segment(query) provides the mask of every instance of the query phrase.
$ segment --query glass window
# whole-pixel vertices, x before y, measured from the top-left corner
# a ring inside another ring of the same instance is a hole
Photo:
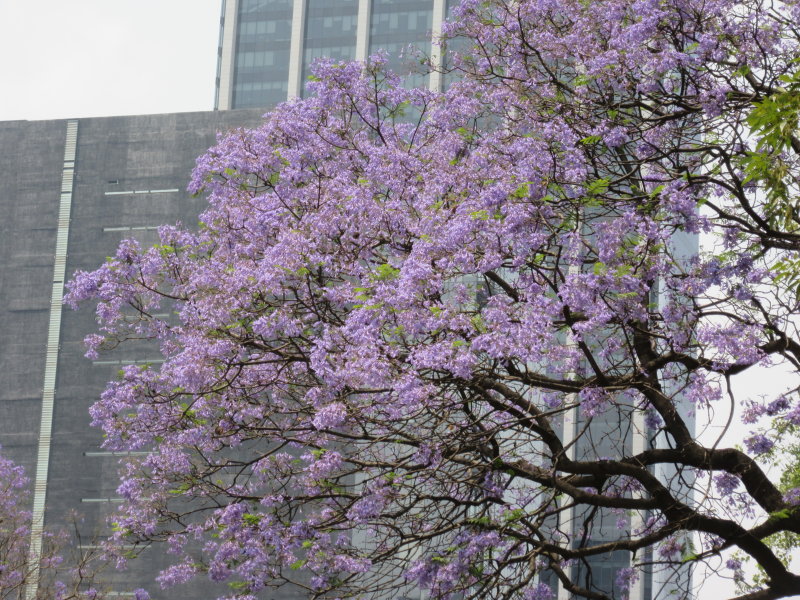
[[[469,53],[471,49],[470,41],[466,38],[462,37],[451,39],[447,41],[447,53],[465,54]],[[457,71],[445,72],[443,79],[444,88],[446,88],[462,76]],[[460,0],[447,0],[447,18],[452,19],[452,10],[460,4]],[[447,71],[453,68],[452,60],[449,60],[447,54],[444,56],[444,66]]]
[[[369,51],[371,55],[382,49],[387,51],[389,55],[388,67],[400,73],[407,74],[414,71],[413,66],[417,61],[412,57],[400,57],[410,45],[418,48],[426,56],[431,53],[432,0],[373,0]],[[425,77],[417,76],[408,81],[408,85],[424,85]]]
[[[241,0],[238,15],[239,20],[234,73],[233,100],[231,105],[235,108],[258,107],[269,107],[286,100],[288,89],[288,77],[292,14],[292,0]]]
[[[329,57],[337,60],[346,61],[355,59],[356,36],[358,7],[358,0],[338,0],[334,3],[329,0],[308,0],[306,11],[306,17],[302,76],[305,82],[311,74],[310,67],[314,60],[321,57]],[[305,86],[302,94],[305,95]]]

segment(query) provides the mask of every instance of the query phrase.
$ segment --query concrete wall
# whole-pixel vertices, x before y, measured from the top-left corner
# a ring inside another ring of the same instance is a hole
[[[0,441],[5,455],[23,465],[31,478],[35,477],[37,457],[46,434],[40,432],[47,337],[50,315],[67,120],[31,122],[19,121],[0,123],[0,202],[3,217],[0,224]],[[192,197],[185,191],[196,157],[214,143],[217,132],[236,127],[258,125],[263,109],[85,119],[78,119],[78,137],[66,264],[67,280],[77,269],[96,269],[124,237],[136,237],[146,244],[155,241],[156,232],[147,228],[178,221],[193,227],[206,201]],[[93,311],[88,306],[77,313],[65,307],[61,319],[45,513],[45,526],[67,523],[71,511],[80,514],[78,529],[82,544],[91,545],[110,530],[105,520],[116,507],[118,459],[101,450],[102,433],[89,425],[88,409],[120,367],[110,361],[134,361],[160,357],[156,349],[141,348],[117,352],[97,362],[84,358],[83,338],[95,328]],[[204,599],[214,596],[207,583],[161,592],[151,582],[165,562],[161,549],[150,548],[126,572],[109,574],[106,581],[120,592],[146,586],[156,599],[176,597]],[[265,592],[264,599],[298,597],[289,592]]]

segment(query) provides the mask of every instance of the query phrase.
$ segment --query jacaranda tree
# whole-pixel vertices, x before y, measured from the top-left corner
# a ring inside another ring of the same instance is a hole
[[[796,391],[769,398],[736,397],[729,379],[757,365],[800,366],[797,328],[800,218],[798,211],[798,2],[794,0],[465,0],[445,29],[447,92],[408,89],[375,58],[368,65],[319,62],[309,98],[281,105],[256,129],[231,132],[198,161],[190,189],[210,201],[198,232],[165,225],[152,249],[127,240],[97,272],[76,274],[67,301],[97,300],[100,332],[88,338],[89,354],[142,338],[160,343],[164,364],[127,366],[92,409],[111,449],[153,451],[125,466],[116,536],[123,540],[168,540],[176,561],[160,577],[165,586],[199,576],[230,583],[232,598],[257,598],[263,588],[295,581],[314,598],[397,598],[421,588],[432,598],[547,600],[560,588],[577,598],[627,598],[649,585],[657,597],[687,597],[690,568],[701,563],[739,581],[741,598],[763,600],[800,594],[800,578],[788,561],[800,534],[800,471],[787,451],[797,446],[800,404]],[[700,442],[693,424],[711,414],[744,420],[748,430],[738,448],[725,441]],[[693,251],[701,234],[711,252]],[[761,570],[745,577],[744,560]],[[166,306],[176,317],[158,319]]]

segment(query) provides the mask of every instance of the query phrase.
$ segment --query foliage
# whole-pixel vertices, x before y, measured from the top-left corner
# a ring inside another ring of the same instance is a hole
[[[198,161],[190,189],[210,200],[198,232],[163,226],[160,246],[145,249],[129,239],[97,272],[75,274],[67,301],[97,300],[100,332],[87,338],[90,355],[127,340],[154,339],[166,357],[162,366],[128,365],[91,411],[111,450],[153,449],[145,459],[131,460],[123,477],[117,539],[168,539],[177,561],[160,576],[164,586],[202,575],[231,584],[233,597],[252,599],[267,587],[294,581],[315,598],[394,598],[418,586],[435,598],[549,598],[558,586],[581,598],[624,598],[649,581],[658,596],[687,597],[690,564],[718,564],[734,550],[763,569],[763,579],[747,585],[735,556],[725,566],[753,600],[800,594],[800,578],[786,563],[800,526],[797,491],[773,483],[759,464],[797,442],[794,428],[772,427],[773,419],[800,426],[797,390],[766,401],[734,397],[729,378],[761,364],[800,365],[795,296],[784,293],[800,248],[794,209],[798,152],[791,124],[795,118],[798,3],[718,0],[466,0],[445,32],[459,51],[446,62],[459,78],[443,93],[407,88],[376,59],[368,65],[319,62],[308,99],[282,104],[256,129],[231,132]],[[731,410],[738,405],[750,430],[742,450],[704,442],[693,433],[696,415]],[[698,256],[694,245],[700,233],[715,241],[714,253]],[[155,318],[164,305],[172,308],[175,319]]]

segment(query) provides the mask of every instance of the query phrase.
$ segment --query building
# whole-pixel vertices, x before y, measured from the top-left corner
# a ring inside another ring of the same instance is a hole
[[[267,107],[292,98],[303,96],[313,60],[324,56],[336,59],[363,61],[379,50],[389,52],[389,66],[401,70],[405,67],[399,54],[411,43],[439,65],[441,59],[432,40],[440,33],[442,23],[451,8],[458,4],[458,0],[223,0],[216,89],[215,109],[222,110],[234,108]],[[441,89],[442,79],[439,73],[418,77],[411,80],[414,85],[426,85],[435,90]]]

